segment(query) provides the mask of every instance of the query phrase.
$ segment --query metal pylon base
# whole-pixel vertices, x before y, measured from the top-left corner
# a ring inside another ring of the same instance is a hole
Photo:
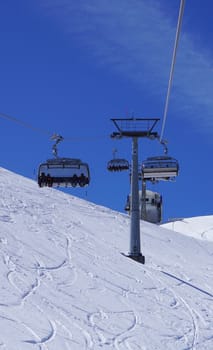
[[[145,256],[141,255],[143,254],[135,255],[128,253],[130,254],[123,254],[123,253],[121,254],[127,257],[132,259],[133,260],[142,264],[145,264]]]

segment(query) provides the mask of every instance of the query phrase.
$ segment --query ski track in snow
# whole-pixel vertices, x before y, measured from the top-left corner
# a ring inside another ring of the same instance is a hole
[[[56,326],[54,322],[52,321],[50,321],[51,330],[50,330],[49,334],[42,338],[43,339],[35,340],[25,340],[24,342],[26,343],[38,345],[45,345],[53,340],[56,334]],[[36,338],[39,338],[37,334],[31,329],[28,328],[30,327],[24,326],[32,332],[32,334],[36,336]]]
[[[196,321],[195,320],[193,309],[191,308],[184,298],[180,297],[176,291],[175,292],[173,288],[169,287],[164,279],[159,277],[159,273],[160,272],[156,271],[158,273],[154,273],[154,277],[151,272],[147,272],[149,273],[151,278],[156,281],[156,280],[163,286],[160,288],[165,288],[164,294],[165,292],[165,294],[169,292],[172,296],[173,294],[174,299],[173,303],[170,305],[175,307],[178,305],[184,307],[186,311],[186,313],[191,321],[191,328],[190,332],[192,340],[189,339],[189,335],[187,335],[187,343],[186,345],[191,349],[196,350],[195,344],[196,344],[198,333],[198,326]],[[187,332],[183,331],[183,335]]]
[[[164,287],[166,291],[172,292],[175,301],[174,306],[181,305],[185,307],[186,313],[191,321],[191,328],[190,332],[191,336],[187,335],[188,340],[188,344],[185,344],[191,349],[196,350],[197,346],[200,342],[199,335],[200,337],[200,324],[204,325],[211,335],[211,328],[207,327],[208,322],[205,319],[201,314],[201,309],[196,309],[194,304],[194,300],[188,292],[185,296],[181,296],[182,292],[179,288],[185,284],[186,288],[191,285],[181,281],[172,288],[168,282],[168,278],[166,279],[159,275],[161,271],[150,268],[146,268],[147,272],[149,273],[151,278],[156,281],[160,282]],[[198,293],[205,293],[210,296],[213,297],[211,294],[206,292],[199,288],[197,288]],[[202,311],[205,311],[205,306],[201,304],[196,304],[202,307]],[[203,341],[208,340],[208,338],[201,340]],[[212,305],[212,299],[210,299],[211,303]],[[167,276],[171,275],[166,273]],[[186,297],[188,293],[188,297]],[[195,288],[194,286],[191,287]]]
[[[99,312],[95,312],[88,317],[89,323],[93,330],[93,335],[91,336],[88,331],[78,325],[76,327],[80,329],[85,339],[86,349],[93,349],[94,344],[101,346],[114,346],[115,350],[120,350],[126,344],[128,344],[129,333],[137,326],[137,313],[133,310],[127,312],[133,314],[133,322],[127,329],[114,335],[114,336],[109,337],[107,328],[106,330],[98,324],[98,320],[104,318],[110,319],[109,315],[112,314],[116,315],[116,313],[107,313],[102,310]],[[188,342],[188,346],[195,350],[199,331],[195,314],[193,310],[186,301],[170,288],[166,284],[162,278],[155,276],[160,272],[155,270],[147,272],[146,273],[156,285],[156,290],[160,288],[156,284],[157,280],[161,285],[162,290],[162,286],[174,296],[174,305],[181,304],[185,307],[192,321],[192,340],[190,345],[189,336],[187,336]],[[30,340],[25,342],[40,345],[44,345],[55,337],[55,328],[52,326],[52,332],[41,340]],[[32,295],[40,285],[40,281],[37,279],[35,284],[33,284],[29,290],[23,294],[20,301],[24,302],[28,296]],[[38,263],[37,268],[38,271],[54,271],[59,270],[65,265],[63,264],[56,267],[44,267],[42,264]],[[15,282],[15,278],[16,272],[12,271],[8,274],[8,278],[11,284],[20,292],[22,291]],[[128,306],[128,291],[125,292],[120,286],[110,282],[112,289],[119,288],[126,298],[125,305]],[[71,261],[70,245],[71,245],[69,237],[67,239],[67,245],[66,250],[67,260]],[[107,279],[101,278],[107,284]],[[33,335],[33,330],[30,331]]]
[[[122,345],[126,339],[128,333],[132,331],[136,327],[137,321],[137,317],[133,311],[111,312],[106,312],[101,310],[98,312],[93,313],[88,316],[89,325],[90,324],[94,330],[96,339],[97,337],[96,343],[101,347],[105,345],[108,346],[113,346],[117,350],[119,350]],[[112,329],[112,324],[111,322],[113,318],[118,322],[122,314],[124,316],[131,314],[132,319],[130,323],[127,328],[119,332],[115,332],[115,329]],[[106,325],[102,324],[105,320]]]

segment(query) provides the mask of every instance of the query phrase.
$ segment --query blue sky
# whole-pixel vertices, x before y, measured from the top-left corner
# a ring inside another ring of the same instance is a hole
[[[117,148],[119,157],[131,159],[131,141],[126,139],[115,141],[110,140],[110,134],[115,130],[110,118],[116,117],[151,117],[161,118],[157,130],[160,134],[180,1],[163,0],[110,0],[77,1],[67,0],[40,0],[36,1],[22,0],[9,0],[0,4],[1,49],[0,62],[1,83],[0,88],[1,101],[0,112],[10,115],[24,122],[26,126],[4,118],[0,118],[1,134],[1,166],[35,180],[38,164],[51,156],[52,142],[49,137],[54,133],[60,133],[65,139],[59,148],[59,155],[68,157],[79,158],[90,164],[92,184],[86,189],[71,189],[70,193],[122,212],[129,189],[129,174],[112,174],[107,172],[106,167],[107,161],[112,158],[112,149]],[[149,189],[162,193],[164,202],[164,219],[212,214],[212,161],[213,107],[213,53],[211,33],[213,24],[210,16],[213,6],[210,0],[205,0],[205,8],[201,0],[186,0],[182,30],[179,44],[166,126],[164,136],[169,142],[169,154],[180,161],[180,174],[175,183],[162,183],[148,186]],[[139,145],[140,152],[139,159],[141,163],[147,156],[161,155],[163,150],[157,141],[140,140]]]

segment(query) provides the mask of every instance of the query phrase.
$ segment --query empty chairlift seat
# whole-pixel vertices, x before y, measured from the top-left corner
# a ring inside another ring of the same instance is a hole
[[[54,159],[50,159],[40,165],[38,171],[38,185],[41,187],[49,186],[47,187],[77,187],[75,186],[83,187],[89,185],[90,179],[89,167],[88,164],[84,163],[79,159],[67,158],[58,158]]]
[[[151,180],[170,180],[177,176],[178,176],[179,170],[179,165],[177,160],[171,157],[165,156],[159,156],[157,157],[151,157],[146,159],[142,164],[142,175],[144,179]]]

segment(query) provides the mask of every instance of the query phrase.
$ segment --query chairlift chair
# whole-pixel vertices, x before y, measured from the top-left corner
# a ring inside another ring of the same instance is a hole
[[[125,159],[115,158],[111,160],[110,160],[107,165],[107,169],[110,171],[114,172],[119,171],[128,170],[129,168],[129,162]]]
[[[69,158],[64,158],[58,157],[58,153],[57,146],[59,142],[63,141],[63,136],[55,134],[50,138],[56,142],[52,147],[52,151],[55,157],[54,159],[49,159],[45,162],[40,164],[38,171],[38,183],[39,187],[46,187],[44,186],[53,187],[77,187],[75,186],[84,187],[89,185],[90,179],[90,175],[89,168],[88,164],[83,162],[79,159]]]
[[[156,157],[150,157],[145,160],[142,164],[142,175],[144,179],[151,180],[167,180],[165,181],[171,180],[178,176],[179,170],[179,165],[177,160],[171,157],[167,156],[160,156]]]
[[[67,158],[58,158],[54,159],[49,159],[45,162],[40,164],[38,172],[38,183],[39,187],[46,187],[44,186],[53,187],[84,187],[89,185],[90,179],[89,167],[88,164],[84,163],[79,159]]]
[[[129,163],[126,159],[122,158],[118,158],[115,156],[117,152],[117,149],[113,149],[113,159],[108,162],[107,165],[107,169],[112,172],[119,172],[124,170],[128,170],[130,166],[129,167]]]

